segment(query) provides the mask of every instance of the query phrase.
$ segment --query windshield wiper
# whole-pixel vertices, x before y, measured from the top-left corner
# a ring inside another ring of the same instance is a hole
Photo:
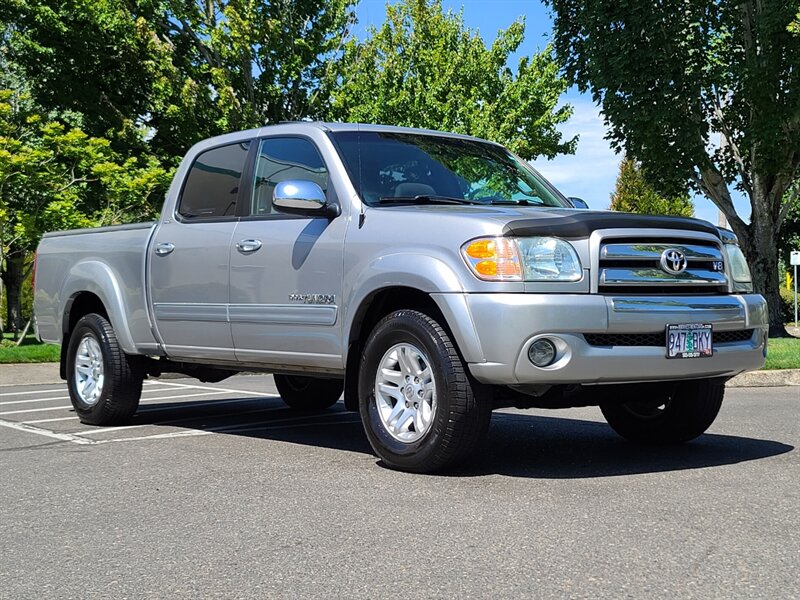
[[[433,195],[418,195],[414,196],[394,197],[381,197],[376,204],[383,205],[418,204],[446,204],[469,205],[480,205],[481,203],[467,199],[453,197]]]
[[[488,204],[495,205],[508,205],[531,206],[544,206],[543,202],[536,202],[532,200],[524,199],[492,199]]]

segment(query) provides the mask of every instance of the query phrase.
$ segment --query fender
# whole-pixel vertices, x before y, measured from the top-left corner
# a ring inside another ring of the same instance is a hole
[[[372,261],[360,272],[358,277],[349,287],[349,293],[343,307],[343,320],[345,340],[349,339],[356,315],[366,299],[377,291],[392,287],[406,287],[416,289],[430,295],[443,314],[459,348],[467,362],[480,362],[484,360],[478,337],[465,298],[465,289],[457,273],[444,261],[435,257],[418,253],[408,252],[382,256]]]
[[[125,352],[131,354],[138,353],[126,317],[129,313],[129,308],[126,303],[125,298],[114,271],[105,263],[96,260],[80,262],[71,269],[66,278],[60,294],[61,301],[59,307],[60,329],[63,333],[65,315],[75,296],[82,292],[90,292],[99,297],[106,309],[109,319],[117,337],[120,345]]]

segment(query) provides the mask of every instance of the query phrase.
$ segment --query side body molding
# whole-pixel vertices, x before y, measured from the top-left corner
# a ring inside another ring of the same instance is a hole
[[[443,314],[459,348],[467,362],[480,362],[484,360],[479,341],[465,297],[464,287],[456,272],[445,262],[437,257],[416,253],[398,253],[377,258],[360,270],[358,278],[344,288],[350,291],[344,304],[344,335],[349,339],[359,309],[367,298],[383,289],[395,287],[408,287],[430,294]]]
[[[61,320],[60,327],[63,332],[65,324],[63,320],[75,297],[82,292],[91,292],[100,298],[104,305],[119,342],[124,351],[131,354],[137,353],[137,348],[129,325],[128,316],[133,317],[147,318],[145,305],[137,306],[129,306],[126,297],[113,270],[105,263],[95,260],[79,262],[71,269],[66,278],[60,296],[59,316]]]

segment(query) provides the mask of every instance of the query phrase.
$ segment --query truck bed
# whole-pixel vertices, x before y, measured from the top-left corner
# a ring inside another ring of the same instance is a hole
[[[39,338],[44,342],[61,343],[63,334],[61,318],[78,293],[92,293],[99,297],[112,313],[109,317],[126,351],[132,352],[155,344],[148,317],[145,287],[145,253],[156,223],[146,222],[133,224],[46,233],[38,249],[36,266],[37,308],[37,329]],[[118,282],[117,286],[108,283]]]

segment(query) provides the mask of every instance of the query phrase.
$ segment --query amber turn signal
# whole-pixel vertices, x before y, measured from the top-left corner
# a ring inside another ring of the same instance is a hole
[[[483,238],[471,241],[464,245],[462,251],[468,265],[479,278],[491,281],[520,281],[522,277],[521,265],[515,244],[509,238]]]

